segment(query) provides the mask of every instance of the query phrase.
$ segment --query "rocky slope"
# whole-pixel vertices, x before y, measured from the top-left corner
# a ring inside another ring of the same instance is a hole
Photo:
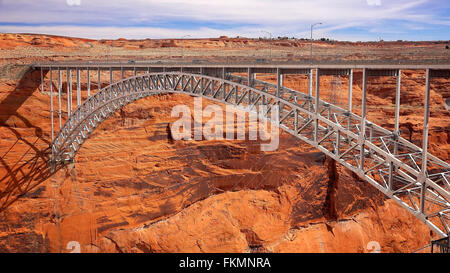
[[[2,62],[13,63],[29,63],[41,60],[55,60],[110,59],[126,61],[130,59],[140,61],[147,60],[168,60],[187,61],[200,60],[218,62],[254,62],[258,60],[286,62],[295,62],[310,63],[310,41],[305,39],[278,37],[271,40],[264,38],[227,37],[195,39],[156,39],[128,40],[124,39],[110,40],[94,40],[47,35],[31,34],[18,34],[0,33],[0,56]],[[447,41],[426,42],[358,42],[354,43],[348,42],[315,40],[314,46],[314,60],[329,63],[339,62],[356,63],[363,60],[373,62],[395,64],[408,62],[419,63],[448,63],[450,59],[450,50],[446,49]]]

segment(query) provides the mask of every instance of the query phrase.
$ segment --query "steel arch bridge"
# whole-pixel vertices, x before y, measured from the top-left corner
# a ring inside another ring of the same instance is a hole
[[[415,216],[441,237],[448,237],[450,226],[450,165],[427,152],[428,140],[428,124],[430,93],[430,78],[440,76],[448,76],[449,70],[432,69],[426,68],[426,87],[424,133],[423,148],[418,147],[401,137],[399,133],[400,81],[401,69],[361,67],[363,80],[362,87],[363,94],[361,117],[352,112],[351,98],[352,88],[353,68],[283,68],[239,68],[237,72],[248,72],[248,77],[238,76],[232,74],[224,68],[218,69],[201,68],[197,70],[187,69],[164,69],[158,72],[152,72],[149,67],[145,74],[137,75],[134,67],[134,77],[123,78],[123,67],[121,80],[113,83],[110,66],[110,85],[104,87],[81,103],[79,95],[76,109],[72,112],[68,108],[68,119],[61,127],[61,111],[59,107],[60,132],[53,138],[53,90],[50,84],[52,115],[52,159],[54,164],[62,164],[73,159],[83,143],[100,123],[117,110],[141,98],[156,94],[169,93],[178,93],[201,97],[250,110],[262,104],[267,107],[266,118],[278,123],[281,129],[315,147],[344,166],[369,183]],[[367,76],[397,76],[396,116],[395,127],[393,132],[366,120]],[[347,109],[329,103],[320,99],[320,79],[321,75],[345,75],[349,77],[349,104]],[[282,86],[282,75],[290,73],[309,75],[310,86],[308,95]],[[264,73],[276,72],[277,76],[277,85],[259,80],[253,76],[258,71]],[[61,101],[61,65],[48,65],[52,82],[52,67],[58,68],[58,96]],[[315,96],[312,96],[312,82],[315,73]],[[79,83],[79,71],[77,66],[77,88]],[[74,69],[73,63],[64,69]],[[67,91],[71,100],[71,86]],[[280,112],[272,111],[276,106]],[[38,65],[43,70],[46,66]]]

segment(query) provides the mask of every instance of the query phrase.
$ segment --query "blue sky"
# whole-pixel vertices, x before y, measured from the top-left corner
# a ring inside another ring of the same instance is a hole
[[[179,38],[188,35],[193,38],[229,36],[264,37],[269,31],[274,36],[284,36],[304,38],[309,37],[310,25],[317,22],[324,23],[315,27],[314,37],[353,41],[384,40],[450,40],[450,0],[261,0],[122,0],[0,0],[0,32],[41,33],[99,39],[104,38]]]

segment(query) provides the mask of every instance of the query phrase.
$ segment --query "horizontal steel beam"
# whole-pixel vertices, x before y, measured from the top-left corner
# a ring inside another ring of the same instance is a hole
[[[429,76],[434,78],[439,77],[450,77],[450,69],[430,69],[430,74]]]
[[[367,76],[398,76],[399,69],[368,69],[366,70]]]
[[[248,67],[254,69],[255,73],[276,73],[277,68],[282,70],[287,74],[304,74],[304,69],[358,69],[387,70],[409,69],[413,70],[418,69],[429,69],[433,71],[431,76],[443,74],[448,75],[448,70],[450,70],[450,64],[428,65],[399,65],[401,64],[391,65],[367,64],[366,65],[348,64],[313,65],[297,64],[217,64],[213,63],[205,64],[195,64],[144,62],[136,62],[132,63],[122,62],[39,62],[31,64],[32,67],[37,68],[49,69],[51,67],[55,69],[59,68],[64,69],[74,69],[79,68],[83,69],[92,68],[109,69],[110,66],[116,69],[124,68],[129,69],[135,68],[167,68],[171,67],[194,68],[227,68],[229,72],[247,72]]]
[[[345,76],[350,74],[350,69],[332,69],[324,68],[326,69],[320,69],[319,71],[321,76],[322,75]]]

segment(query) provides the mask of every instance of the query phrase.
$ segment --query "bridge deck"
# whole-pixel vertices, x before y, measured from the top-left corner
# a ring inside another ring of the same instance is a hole
[[[133,63],[127,62],[115,62],[82,61],[78,62],[41,62],[32,64],[32,67],[37,68],[49,69],[50,68],[91,68],[128,68],[149,68],[173,68],[177,67],[208,68],[241,68],[284,69],[314,69],[318,68],[323,69],[384,69],[394,70],[399,69],[418,70],[422,69],[443,70],[450,70],[450,64],[434,64],[430,65],[404,64],[393,64],[389,65],[375,64],[319,64],[307,65],[303,64],[263,63],[234,64],[224,63],[186,63],[182,62],[176,63],[165,63],[137,61]]]

